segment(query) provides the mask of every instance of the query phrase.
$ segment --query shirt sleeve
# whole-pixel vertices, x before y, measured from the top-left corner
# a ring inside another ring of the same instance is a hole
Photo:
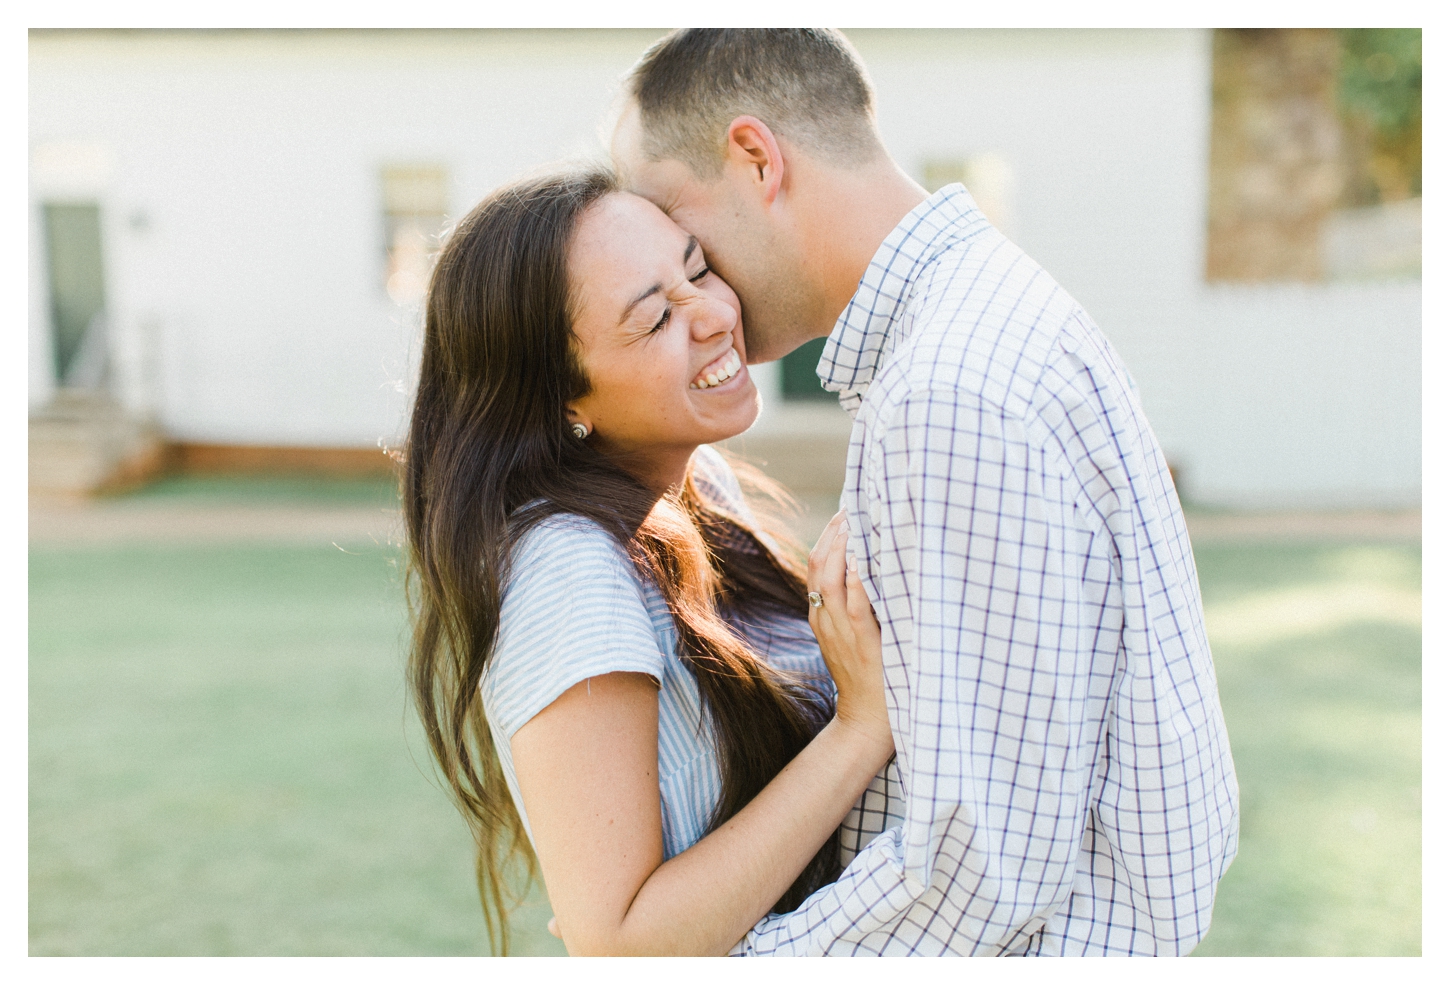
[[[898,753],[896,762],[905,804],[904,819],[869,842],[834,883],[819,890],[793,913],[767,916],[736,947],[735,954],[996,954],[1020,952],[1072,891],[1098,734],[1085,724],[1089,670],[1077,665],[1084,620],[1067,570],[1067,539],[1077,537],[1070,485],[1049,474],[1042,440],[1029,440],[1028,425],[969,393],[926,391],[909,395],[878,425],[864,473],[875,480],[859,497],[851,532],[882,627],[888,706]]]
[[[737,476],[730,464],[717,449],[709,445],[701,445],[696,451],[692,461],[692,475],[697,487],[705,498],[750,524],[754,525],[754,518]]]
[[[652,625],[643,588],[622,548],[598,525],[578,517],[560,516],[547,519],[528,533],[517,547],[501,606],[500,625],[494,653],[481,688],[489,719],[504,741],[569,688],[587,678],[615,672],[640,672],[662,680],[665,658]]]

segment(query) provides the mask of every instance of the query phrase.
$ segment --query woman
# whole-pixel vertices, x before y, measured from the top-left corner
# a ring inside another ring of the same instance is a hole
[[[811,555],[808,573],[756,525],[731,468],[707,445],[739,433],[755,420],[760,402],[744,360],[738,298],[707,266],[698,245],[651,203],[618,190],[606,171],[584,170],[520,183],[491,195],[457,226],[440,254],[428,297],[424,349],[403,480],[411,575],[417,589],[411,684],[432,751],[477,839],[479,887],[492,938],[506,949],[505,881],[513,860],[532,876],[536,860],[569,953],[724,954],[766,912],[789,910],[839,872],[835,827],[892,753],[881,678],[879,630],[846,551],[843,518],[835,517]]]

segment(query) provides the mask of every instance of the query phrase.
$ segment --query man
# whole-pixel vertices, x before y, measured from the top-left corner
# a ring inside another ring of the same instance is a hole
[[[793,913],[767,917],[735,949],[740,954],[1172,954],[1189,952],[1208,928],[1216,885],[1237,850],[1237,790],[1183,517],[1165,464],[1125,368],[1092,320],[1045,272],[991,227],[960,184],[929,196],[888,157],[875,126],[872,90],[858,56],[840,33],[820,30],[681,30],[655,44],[631,73],[612,150],[626,181],[697,237],[712,265],[740,294],[750,362],[774,360],[813,338],[829,336],[817,373],[854,416],[843,501],[861,571],[882,627],[888,703],[898,755],[844,825],[845,872]]]

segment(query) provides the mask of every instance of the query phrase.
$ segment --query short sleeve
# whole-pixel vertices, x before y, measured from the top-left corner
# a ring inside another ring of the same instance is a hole
[[[749,520],[753,519],[736,474],[718,450],[708,445],[701,445],[696,451],[692,461],[692,476],[697,487],[706,498],[743,519]]]
[[[486,713],[495,731],[505,740],[572,686],[588,678],[616,672],[640,672],[662,680],[665,657],[651,619],[644,589],[622,547],[600,526],[577,516],[554,516],[535,527],[519,542],[502,600],[499,630],[494,652],[481,686]]]

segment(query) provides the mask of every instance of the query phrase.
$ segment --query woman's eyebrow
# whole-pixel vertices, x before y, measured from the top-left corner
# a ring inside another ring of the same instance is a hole
[[[662,292],[662,284],[656,283],[629,302],[625,307],[618,323],[622,324],[628,319],[633,309],[640,303],[653,295]]]
[[[628,318],[631,312],[638,304],[657,293],[661,292],[663,288],[661,284],[656,283],[644,291],[628,303],[623,310],[619,323],[623,324]],[[698,248],[698,240],[692,234],[689,239],[681,262],[687,267],[691,257]]]

